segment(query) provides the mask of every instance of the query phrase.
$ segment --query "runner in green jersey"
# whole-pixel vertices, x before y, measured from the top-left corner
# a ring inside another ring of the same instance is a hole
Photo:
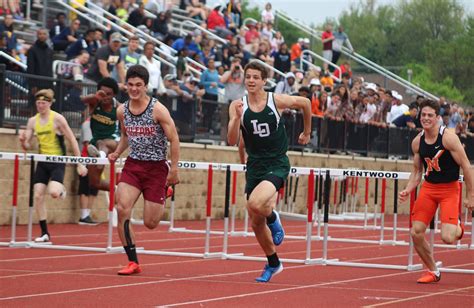
[[[265,92],[263,88],[268,74],[266,68],[259,63],[252,61],[245,68],[245,85],[248,95],[231,103],[229,110],[228,141],[229,145],[244,144],[247,155],[247,181],[246,185],[247,207],[255,235],[268,260],[261,276],[255,279],[259,282],[268,282],[272,276],[281,272],[283,267],[277,256],[275,246],[280,245],[284,237],[284,233],[278,213],[274,209],[278,191],[282,186],[290,170],[290,166],[287,154],[288,142],[283,121],[280,115],[283,110],[289,108],[303,110],[304,130],[300,135],[298,140],[299,144],[307,144],[310,138],[311,126],[311,106],[308,98],[269,93]]]
[[[118,144],[117,111],[118,104],[114,97],[118,92],[118,84],[114,79],[106,77],[99,81],[97,87],[97,93],[82,97],[82,101],[87,105],[90,117],[90,128],[92,132],[92,139],[88,147],[88,155],[94,157],[101,157],[105,158],[110,153],[114,152]],[[89,184],[91,188],[108,191],[109,187],[109,182],[101,178],[104,166],[98,165],[89,165]]]

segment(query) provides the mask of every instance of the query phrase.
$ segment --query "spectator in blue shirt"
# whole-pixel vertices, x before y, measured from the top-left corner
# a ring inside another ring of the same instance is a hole
[[[91,55],[89,56],[94,57],[96,52],[98,48],[98,44],[95,40],[95,31],[94,29],[90,29],[88,30],[87,30],[84,36],[79,39],[75,42],[69,45],[65,51],[66,54],[68,59],[70,59],[74,58],[80,54],[82,50],[85,50]]]
[[[414,129],[416,126],[414,121],[418,113],[418,103],[414,102],[410,104],[409,109],[409,110],[398,117],[392,121],[392,124],[396,126],[401,128],[406,127]]]
[[[194,54],[199,54],[202,58],[202,52],[199,47],[199,43],[201,42],[202,38],[201,34],[195,36],[194,41],[192,34],[187,34],[184,38],[180,38],[174,41],[171,47],[177,51],[181,51],[184,47],[188,50],[188,54],[191,58]]]
[[[54,50],[59,51],[65,51],[69,45],[77,41],[78,36],[77,32],[80,26],[80,21],[79,19],[75,19],[69,27],[63,29],[59,34],[52,38],[52,41],[54,46]]]

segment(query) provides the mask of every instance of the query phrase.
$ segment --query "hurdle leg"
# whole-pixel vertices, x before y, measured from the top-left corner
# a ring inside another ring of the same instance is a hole
[[[471,240],[470,249],[474,249],[474,211],[472,211],[471,214]]]
[[[367,229],[367,225],[368,213],[368,205],[366,202],[364,205],[364,229]]]

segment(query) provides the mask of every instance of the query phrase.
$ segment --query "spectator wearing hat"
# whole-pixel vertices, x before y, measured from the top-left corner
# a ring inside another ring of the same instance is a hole
[[[247,24],[248,30],[245,34],[245,44],[247,45],[251,45],[256,43],[260,38],[260,34],[256,27],[256,25],[254,22],[250,22]]]
[[[387,123],[391,125],[392,121],[399,117],[401,115],[409,110],[408,106],[402,103],[403,97],[397,92],[392,90],[391,94],[393,98],[392,101],[392,105],[390,111],[387,115]]]
[[[342,50],[343,45],[346,44],[352,54],[354,50],[346,33],[345,33],[342,25],[339,25],[338,29],[339,30],[333,33],[334,38],[332,42],[332,59],[331,61],[335,64],[336,64],[340,57]]]
[[[116,70],[117,68],[119,86],[123,87],[125,77],[125,73],[124,62],[120,54],[120,49],[122,41],[122,36],[119,32],[115,32],[110,35],[109,44],[102,47],[98,49],[95,57],[92,63],[90,68],[87,73],[87,77],[93,81],[97,82],[103,78],[110,77],[115,66]]]
[[[145,43],[143,55],[139,59],[138,63],[146,68],[149,74],[149,81],[147,87],[148,94],[154,97],[164,94],[166,91],[165,87],[164,87],[161,75],[161,64],[158,60],[153,57],[155,47],[154,43],[150,42]]]

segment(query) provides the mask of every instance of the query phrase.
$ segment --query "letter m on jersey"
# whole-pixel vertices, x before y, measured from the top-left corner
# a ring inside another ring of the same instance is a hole
[[[253,126],[253,133],[254,135],[258,135],[261,137],[266,137],[270,135],[270,128],[268,123],[258,123],[258,121],[256,118],[255,120],[251,120],[251,122]]]

